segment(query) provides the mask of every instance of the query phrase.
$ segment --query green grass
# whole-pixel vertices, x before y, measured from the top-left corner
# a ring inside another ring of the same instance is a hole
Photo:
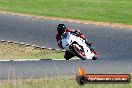
[[[0,43],[0,57],[1,61],[3,59],[10,59],[14,60],[15,59],[63,59],[64,57],[64,52],[54,50],[50,50],[44,49],[45,50],[36,49],[30,46],[27,46],[27,47],[23,45],[13,44],[14,43],[9,43],[3,42],[5,43]]]
[[[24,80],[20,79],[14,80],[1,81],[0,84],[0,88],[132,88],[132,83],[128,84],[86,84],[82,86],[78,85],[75,79],[76,78],[71,77],[73,78],[67,77],[62,77],[58,78],[52,78],[45,80],[45,79],[29,80]]]
[[[79,19],[97,21],[115,23],[120,23],[125,24],[132,25],[132,0],[0,0],[0,10],[4,11],[8,11],[20,13],[25,13],[38,15],[47,16],[59,17],[68,18]]]

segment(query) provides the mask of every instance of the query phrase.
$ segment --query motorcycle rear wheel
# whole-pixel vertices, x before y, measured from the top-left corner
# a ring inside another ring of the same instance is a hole
[[[75,56],[70,52],[66,50],[64,57],[67,61],[68,60],[72,58],[73,57]]]

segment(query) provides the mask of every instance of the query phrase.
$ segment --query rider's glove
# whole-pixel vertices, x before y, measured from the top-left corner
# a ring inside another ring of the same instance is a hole
[[[78,29],[74,30],[79,33],[80,33],[80,30]]]
[[[75,30],[75,32],[77,35],[80,34],[80,30],[76,29],[78,30]]]

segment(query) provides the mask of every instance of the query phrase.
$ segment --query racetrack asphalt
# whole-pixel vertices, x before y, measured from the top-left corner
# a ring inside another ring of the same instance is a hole
[[[88,73],[131,73],[132,71],[132,63],[131,65],[132,59],[132,31],[131,29],[119,28],[106,27],[102,26],[74,23],[64,21],[54,20],[41,19],[30,17],[25,17],[6,14],[0,14],[0,39],[3,40],[18,42],[29,43],[27,44],[37,45],[43,47],[58,48],[55,38],[56,32],[57,34],[56,28],[59,23],[63,23],[67,25],[69,27],[75,29],[80,29],[82,33],[83,33],[87,36],[88,40],[94,43],[93,46],[95,47],[99,54],[100,59],[96,61],[90,61],[92,60],[84,61],[79,60],[61,61],[52,61],[48,60],[42,61],[21,61],[23,62],[15,61],[8,61],[10,62],[5,61],[1,61],[0,64],[0,79],[4,79],[9,78],[9,77],[12,73],[22,77],[28,78],[32,77],[35,78],[40,77],[44,77],[44,75],[52,76],[57,74],[64,75],[69,74],[67,75],[73,74],[77,73],[76,72],[77,65],[84,65],[84,67]]]

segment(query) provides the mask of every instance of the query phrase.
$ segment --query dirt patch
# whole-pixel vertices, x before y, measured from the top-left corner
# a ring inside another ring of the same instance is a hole
[[[0,11],[0,14],[8,14],[20,16],[27,16],[28,17],[29,16],[30,17],[43,19],[56,20],[65,21],[79,23],[87,24],[91,24],[103,26],[107,26],[117,28],[125,28],[132,29],[132,25],[128,25],[117,23],[101,22],[92,21],[78,20],[66,18],[55,17],[51,17],[45,16],[47,17],[43,16],[40,16],[27,14],[17,13],[10,12],[4,11]]]

